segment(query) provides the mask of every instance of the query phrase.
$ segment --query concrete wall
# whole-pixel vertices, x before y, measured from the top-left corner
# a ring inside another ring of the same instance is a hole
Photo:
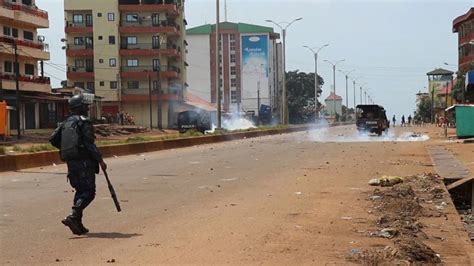
[[[189,84],[188,91],[189,92],[201,98],[211,102],[211,83],[210,48],[210,35],[189,35],[187,38],[188,45],[187,50],[188,50],[187,59],[188,64],[187,83]]]

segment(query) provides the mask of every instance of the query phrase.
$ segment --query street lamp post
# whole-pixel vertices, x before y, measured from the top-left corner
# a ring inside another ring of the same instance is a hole
[[[301,20],[302,20],[302,17],[300,17],[295,19],[288,23],[289,22],[282,22],[278,23],[273,21],[274,20],[266,20],[266,22],[272,23],[281,29],[282,33],[282,38],[283,44],[282,42],[283,50],[282,56],[283,72],[283,78],[282,99],[282,112],[281,119],[283,123],[284,124],[288,124],[287,103],[286,79],[286,32],[287,28],[291,26],[294,22]],[[280,24],[285,24],[286,26],[284,27]]]
[[[220,9],[219,4],[219,0],[216,0],[216,25],[215,29],[216,35],[216,47],[215,51],[216,55],[216,92],[217,100],[216,98],[217,110],[217,128],[221,130],[221,101],[220,80],[220,60],[219,62],[220,54],[220,36],[219,27],[220,19],[219,15]]]
[[[359,84],[360,86],[360,104],[363,104],[363,99],[362,92],[362,90],[363,92],[362,87],[366,85],[368,83],[363,83],[365,84]]]
[[[342,60],[334,61],[324,60],[324,62],[326,62],[333,66],[333,91],[334,97],[336,94],[336,89],[335,82],[336,84],[335,77],[336,65],[341,62],[345,61],[345,59],[340,59]],[[336,115],[336,108],[335,103],[334,101],[333,107],[334,115]]]
[[[304,47],[308,49],[312,52],[314,56],[315,66],[315,110],[315,124],[317,121],[318,116],[319,118],[317,105],[318,103],[317,96],[318,94],[319,80],[317,68],[318,64],[317,63],[318,57],[318,53],[325,47],[329,46],[329,44],[326,44],[320,47],[314,47],[312,48],[306,45],[302,47]]]
[[[338,71],[342,73],[345,75],[346,83],[346,96],[345,94],[346,100],[346,111],[347,109],[345,116],[347,122],[349,108],[348,103],[348,80],[349,74],[355,71],[356,70],[350,70],[352,71],[345,72],[341,70]]]

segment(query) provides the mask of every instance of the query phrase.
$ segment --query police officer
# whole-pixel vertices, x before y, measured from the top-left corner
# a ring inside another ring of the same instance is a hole
[[[61,158],[67,162],[68,172],[67,176],[71,185],[76,191],[74,197],[72,209],[72,213],[61,221],[64,225],[69,227],[73,234],[80,235],[90,232],[82,223],[83,210],[92,202],[95,197],[96,188],[95,179],[95,174],[99,172],[99,165],[104,171],[107,166],[102,157],[95,144],[95,137],[92,123],[87,116],[89,108],[82,95],[75,95],[68,102],[71,114],[61,125],[56,131],[60,131],[60,150]]]

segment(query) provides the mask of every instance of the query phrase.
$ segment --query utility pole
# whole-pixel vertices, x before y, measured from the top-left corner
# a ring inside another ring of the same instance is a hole
[[[15,60],[15,64],[14,69],[15,67],[15,74],[16,94],[16,109],[17,119],[16,123],[17,127],[17,139],[21,139],[21,133],[20,124],[21,126],[20,119],[20,104],[21,98],[20,100],[19,81],[19,73],[20,69],[19,68],[18,56],[17,43],[15,39],[13,43],[14,48]]]
[[[345,96],[346,100],[346,106],[347,110],[345,115],[346,121],[347,119],[349,114],[348,95],[348,82],[349,74],[350,74],[356,70],[352,70],[348,72],[345,72],[341,70],[338,70],[345,75],[346,83],[346,92]]]
[[[216,98],[217,108],[217,128],[221,130],[221,102],[220,81],[220,60],[219,62],[220,54],[220,39],[219,24],[220,20],[219,15],[220,10],[219,3],[220,0],[216,0],[216,25],[215,29],[216,35],[216,50],[215,48],[216,56],[216,92],[217,100]]]
[[[148,78],[149,92],[149,116],[150,116],[149,120],[150,130],[152,130],[152,91],[151,86],[152,88],[150,74],[148,74]]]
[[[260,125],[260,81],[258,82],[257,95],[257,107],[258,121],[258,125]]]
[[[286,32],[287,28],[291,26],[293,23],[303,19],[300,17],[293,20],[289,23],[284,23],[288,26],[284,27],[283,28],[280,24],[275,22],[271,20],[266,20],[266,22],[268,22],[272,23],[277,26],[282,30],[282,60],[283,76],[282,97],[282,123],[284,124],[288,124],[288,120],[287,99],[286,76]]]
[[[334,98],[336,95],[336,81],[335,77],[336,65],[341,62],[345,61],[345,59],[344,59],[333,62],[328,60],[324,60],[324,61],[329,63],[333,68],[333,90]],[[336,108],[335,99],[334,102],[333,106],[334,116],[336,116]]]
[[[362,86],[360,86],[360,102],[361,106],[363,103],[362,90]]]
[[[158,117],[157,124],[159,130],[162,130],[162,96],[161,92],[162,88],[161,83],[161,75],[160,77],[161,69],[161,57],[159,62],[160,66],[158,68],[156,72],[157,72],[157,96],[158,108],[157,113]]]
[[[314,56],[315,68],[315,100],[314,98],[315,104],[315,123],[317,122],[317,118],[319,118],[319,114],[317,106],[318,102],[317,97],[318,99],[318,91],[319,83],[318,68],[317,70],[318,64],[317,65],[318,57],[318,53],[325,47],[329,46],[329,44],[326,44],[320,47],[317,47],[311,48],[311,47],[305,45],[304,47],[308,49],[312,52]],[[319,49],[315,51],[316,48]]]
[[[353,92],[354,100],[353,98],[354,106],[354,111],[356,108],[356,83],[354,79],[353,82]]]

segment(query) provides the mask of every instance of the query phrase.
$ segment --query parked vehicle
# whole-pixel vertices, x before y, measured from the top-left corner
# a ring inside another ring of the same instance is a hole
[[[388,133],[389,122],[386,116],[386,111],[382,106],[378,105],[357,105],[356,110],[356,123],[357,129],[361,132],[375,133],[380,136],[384,131]]]
[[[183,111],[178,114],[178,128],[180,132],[185,132],[185,131],[193,129],[199,131],[203,133],[207,130],[211,130],[211,125],[210,116],[208,113],[204,112],[187,111]]]

